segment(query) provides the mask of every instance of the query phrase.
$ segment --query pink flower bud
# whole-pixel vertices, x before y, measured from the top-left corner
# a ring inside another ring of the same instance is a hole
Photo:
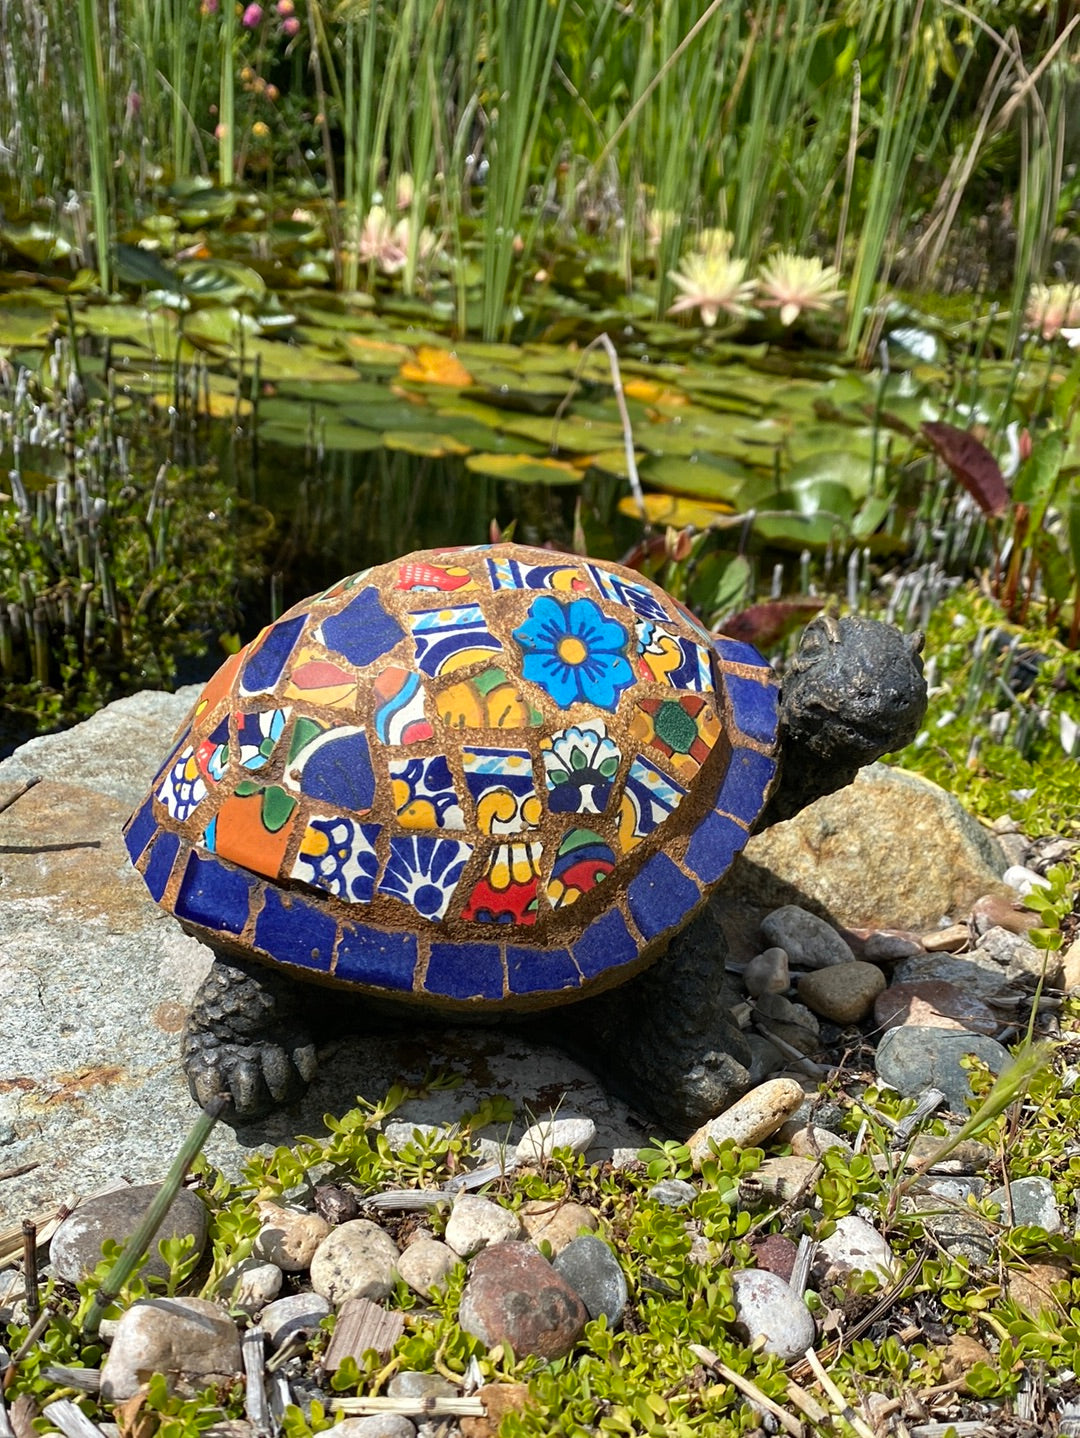
[[[249,29],[254,29],[261,23],[263,16],[263,10],[261,5],[257,3],[251,3],[244,9],[242,17],[242,22],[243,26]]]
[[[294,16],[283,19],[282,26],[283,33],[290,38],[299,33],[300,27],[300,20]]]
[[[295,8],[294,0],[278,0],[275,8],[279,16],[284,17],[294,16]]]

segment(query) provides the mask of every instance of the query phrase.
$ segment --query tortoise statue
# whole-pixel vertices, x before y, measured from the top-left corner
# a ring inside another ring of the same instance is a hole
[[[229,659],[207,684],[125,834],[129,854],[154,899],[217,955],[186,1022],[182,1058],[193,1097],[202,1105],[223,1093],[238,1118],[254,1117],[301,1094],[315,1071],[315,1048],[303,1013],[323,985],[315,1032],[326,1028],[328,987],[360,995],[374,1012],[404,1005],[454,1019],[573,1005],[555,1031],[584,1037],[593,1064],[667,1123],[691,1127],[716,1111],[744,1042],[725,1020],[721,961],[695,918],[751,833],[850,781],[860,766],[913,739],[927,703],[917,638],[857,617],[811,623],[783,685],[751,645],[710,635],[687,609],[639,574],[616,564],[511,544],[420,552],[350,577],[290,610]]]

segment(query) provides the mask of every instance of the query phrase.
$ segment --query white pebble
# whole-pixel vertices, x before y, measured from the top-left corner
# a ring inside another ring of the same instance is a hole
[[[596,1125],[590,1118],[552,1118],[533,1124],[520,1139],[515,1150],[517,1162],[523,1164],[534,1164],[548,1161],[556,1148],[565,1148],[575,1153],[585,1152],[596,1138]]]
[[[461,1258],[470,1258],[487,1246],[518,1239],[521,1235],[521,1224],[516,1214],[492,1201],[477,1195],[463,1194],[457,1198],[447,1222],[444,1237],[448,1246]]]
[[[1049,882],[1042,876],[1022,865],[1014,865],[1007,868],[1003,876],[1003,882],[1018,892],[1021,897],[1027,896],[1035,887],[1050,888]]]
[[[718,1144],[731,1138],[738,1148],[752,1147],[769,1136],[795,1112],[805,1099],[802,1086],[790,1078],[780,1077],[759,1085],[728,1109],[698,1129],[687,1141],[695,1169],[700,1169],[702,1160],[708,1156],[710,1141]]]

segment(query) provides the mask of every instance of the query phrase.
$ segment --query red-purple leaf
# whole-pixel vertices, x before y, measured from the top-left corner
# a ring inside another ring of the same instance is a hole
[[[769,648],[824,607],[824,600],[819,598],[801,597],[796,599],[771,601],[752,606],[731,616],[717,631],[721,635],[752,644],[763,649]]]
[[[921,427],[925,437],[956,478],[968,491],[985,514],[999,517],[1009,508],[1009,493],[999,464],[984,444],[971,433],[944,422],[924,422]]]

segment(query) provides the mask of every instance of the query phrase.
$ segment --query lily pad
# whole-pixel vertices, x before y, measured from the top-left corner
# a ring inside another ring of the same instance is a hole
[[[471,447],[451,436],[430,431],[399,431],[386,431],[381,438],[386,448],[425,457],[440,458],[450,456],[459,456],[471,453]]]
[[[541,484],[551,486],[578,485],[581,481],[582,473],[571,464],[558,460],[521,454],[473,454],[466,458],[465,465],[470,471],[499,479],[528,484]]]
[[[317,356],[306,346],[256,338],[244,343],[244,358],[248,367],[258,355],[261,378],[269,381],[290,379],[326,382],[346,382],[357,374],[352,368]]]
[[[306,448],[313,440],[328,450],[346,452],[361,452],[382,448],[382,437],[374,431],[342,423],[317,423],[313,426],[295,426],[273,421],[259,426],[259,438],[262,443],[283,445],[292,448]]]
[[[732,512],[730,506],[710,504],[677,496],[649,492],[643,496],[645,518],[651,525],[683,528],[688,526],[701,530],[709,528],[719,514]],[[619,511],[633,519],[640,519],[642,515],[638,500],[632,495],[622,497],[618,504]]]
[[[696,458],[690,457],[666,456],[649,459],[641,468],[640,473],[642,480],[670,492],[686,497],[732,505],[747,482],[748,472],[740,463],[725,457],[703,455]]]
[[[499,428],[509,434],[521,435],[560,452],[579,454],[596,453],[616,447],[623,439],[620,425],[600,421],[582,420],[567,415],[556,423],[553,418],[521,415],[503,419]]]
[[[791,465],[786,474],[785,485],[793,490],[806,483],[831,484],[842,490],[852,499],[862,499],[869,492],[872,468],[869,456],[865,453],[833,450],[809,455]]]

